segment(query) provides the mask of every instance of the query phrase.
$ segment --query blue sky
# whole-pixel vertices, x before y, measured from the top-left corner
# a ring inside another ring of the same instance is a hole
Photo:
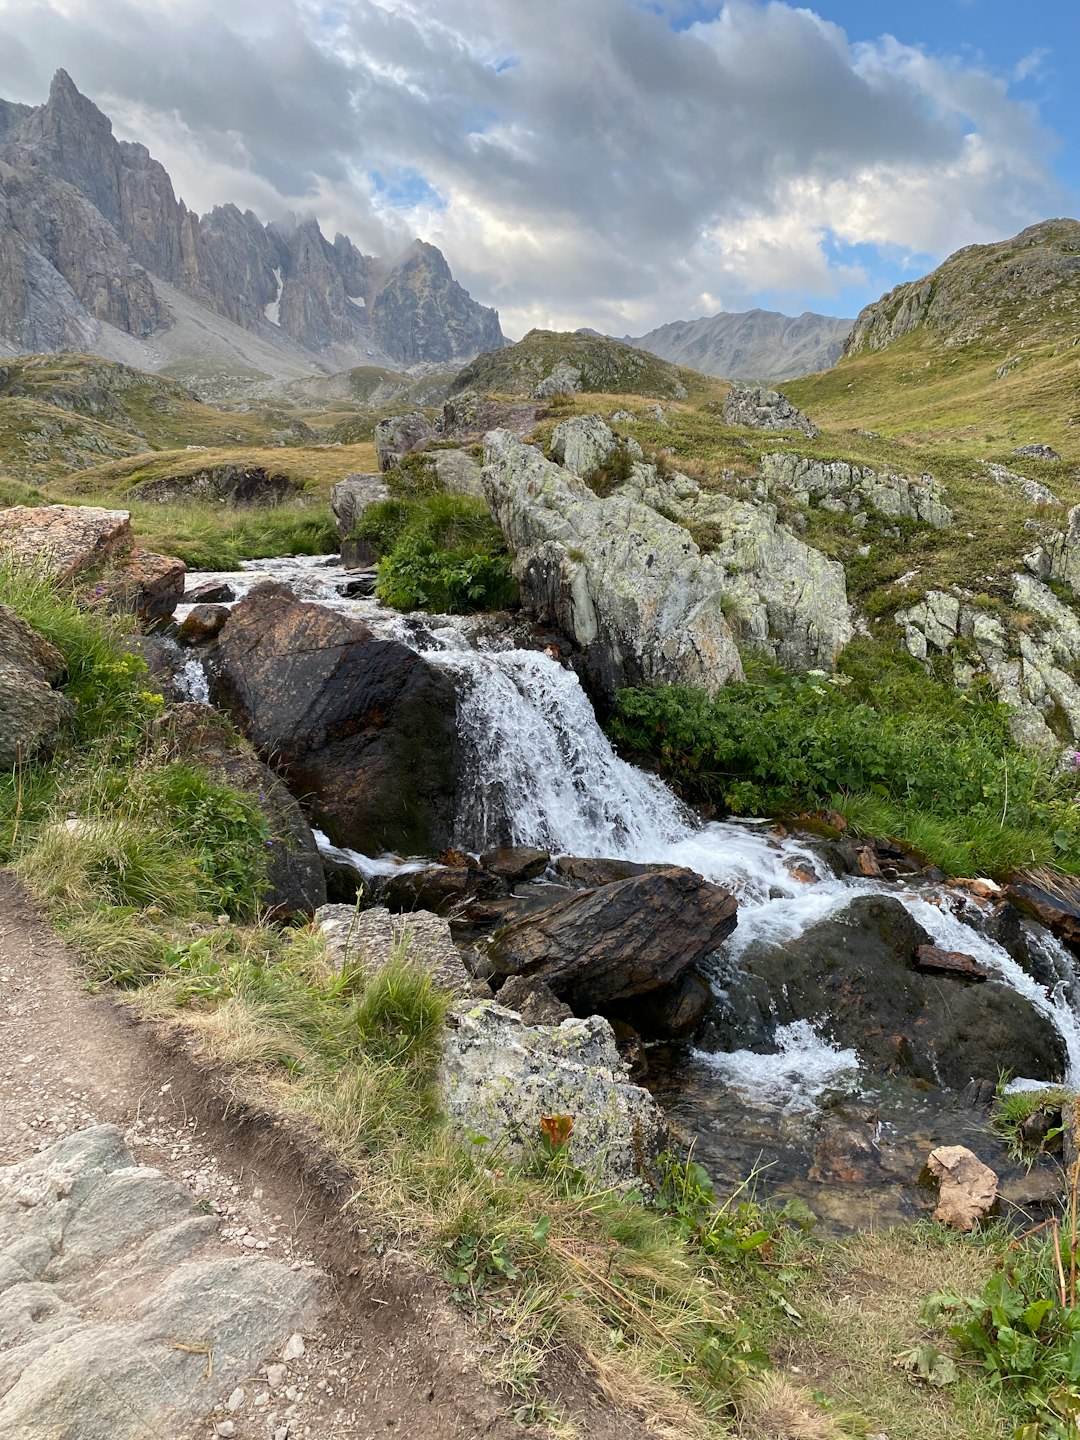
[[[442,247],[456,275],[478,299],[498,307],[508,335],[536,325],[638,335],[668,320],[754,307],[851,315],[894,284],[923,274],[961,245],[1000,240],[1049,215],[1077,213],[1080,190],[1080,109],[1074,94],[1080,40],[1080,0],[816,0],[338,0],[0,0],[0,96],[38,104],[59,65],[109,114],[120,138],[140,140],[166,165],[181,196],[199,211],[230,201],[271,220],[286,211],[315,216],[329,237],[340,229],[369,253],[391,255],[418,235]]]

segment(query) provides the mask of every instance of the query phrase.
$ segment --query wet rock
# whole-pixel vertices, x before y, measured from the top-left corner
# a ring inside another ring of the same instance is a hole
[[[352,536],[360,519],[370,507],[389,499],[389,491],[380,474],[355,474],[347,476],[331,487],[331,507],[336,518],[339,536],[344,540]]]
[[[1009,882],[1006,892],[1009,900],[1023,913],[1037,920],[1072,948],[1080,948],[1080,880],[1068,876],[1045,873],[1019,875]]]
[[[641,875],[659,872],[667,867],[660,865],[643,864],[616,859],[592,858],[561,856],[554,861],[554,868],[557,874],[575,886],[586,888],[594,888]]]
[[[159,731],[173,758],[185,758],[203,765],[227,784],[256,800],[271,832],[266,851],[268,888],[262,902],[271,916],[279,919],[312,914],[326,901],[325,875],[314,836],[302,809],[282,781],[258,758],[250,744],[237,734],[222,715],[209,706],[188,702],[170,707],[159,723]]]
[[[337,586],[337,591],[343,598],[369,597],[374,595],[377,587],[377,570],[359,566],[360,573]],[[350,550],[350,556],[355,555],[366,542],[344,542],[342,551],[343,563],[347,569],[353,560],[344,558],[346,549]]]
[[[916,950],[915,963],[917,969],[926,973],[945,974],[956,978],[977,981],[986,981],[989,972],[970,955],[960,952],[946,951],[933,945],[919,945]]]
[[[880,1184],[883,1174],[880,1149],[877,1142],[878,1112],[873,1106],[850,1101],[836,1108],[824,1110],[816,1123],[817,1137],[815,1142],[813,1160],[806,1178],[819,1183],[863,1184],[876,1181]]]
[[[512,976],[500,987],[497,997],[499,1005],[516,1012],[527,1025],[559,1025],[564,1020],[573,1018],[573,1012],[569,1006],[560,1001],[543,981],[522,976]]]
[[[287,475],[270,471],[261,466],[223,464],[197,470],[189,474],[170,476],[144,482],[130,490],[131,496],[145,502],[164,504],[185,503],[223,503],[238,508],[275,506],[302,494],[302,487]]]
[[[599,1016],[565,1021],[557,1026],[527,1026],[519,1015],[493,1002],[455,1006],[446,1034],[438,1081],[443,1107],[454,1130],[471,1140],[478,1134],[487,1138],[492,1155],[516,1163],[539,1157],[545,1117],[568,1116],[574,1121],[566,1145],[567,1163],[584,1174],[588,1183],[602,1187],[634,1184],[667,1142],[667,1127],[654,1099],[647,1091],[630,1083],[609,1024]]]
[[[129,512],[74,505],[51,505],[39,507],[14,507],[0,511],[0,556],[36,566],[44,566],[50,577],[59,584],[66,583],[85,571],[105,565],[129,554],[133,544]]]
[[[469,991],[471,977],[452,938],[447,920],[423,910],[395,916],[382,906],[360,911],[353,906],[334,904],[322,906],[316,914],[316,921],[326,939],[328,955],[337,970],[359,967],[369,974],[381,969],[396,955],[402,955],[429,972],[438,987],[460,993]]]
[[[798,431],[813,439],[819,434],[818,427],[779,392],[759,387],[735,384],[724,400],[721,417],[724,424],[771,431]]]
[[[0,769],[9,771],[19,764],[51,755],[58,745],[64,726],[74,718],[75,706],[56,688],[65,677],[65,662],[59,651],[35,631],[8,606],[0,604]]]
[[[927,1171],[939,1184],[939,1199],[933,1218],[946,1226],[965,1233],[970,1231],[991,1213],[998,1199],[998,1180],[996,1174],[965,1146],[936,1147],[931,1153],[927,1163]]]
[[[0,1169],[0,1268],[7,1272],[0,1372],[0,1434],[61,1440],[134,1440],[187,1433],[293,1333],[316,1328],[325,1298],[325,1276],[262,1257],[225,1255],[216,1239],[216,1224],[182,1185],[156,1170],[137,1165],[116,1126],[99,1126],[72,1134],[31,1158]]]
[[[714,953],[736,926],[737,901],[728,891],[707,882],[692,871],[672,867],[572,896],[538,915],[505,926],[493,936],[488,954],[497,974],[540,977],[580,1015],[633,1000],[639,1002],[675,984],[697,962]],[[636,1023],[624,1008],[619,1016]],[[638,1007],[647,1017],[648,1003]]]
[[[482,867],[497,875],[512,885],[538,878],[544,874],[550,861],[550,855],[548,851],[531,847],[501,847],[484,853],[481,857]]]
[[[633,1002],[625,1011],[634,1026],[650,1040],[669,1040],[684,1039],[696,1032],[712,1006],[712,993],[708,982],[693,969],[684,974],[672,985],[649,997],[647,1004]],[[618,1018],[620,1007],[613,1007],[612,1018]]]
[[[180,624],[176,637],[179,644],[187,646],[205,644],[215,639],[229,619],[230,610],[222,605],[196,604]]]
[[[474,865],[441,865],[414,871],[400,871],[389,876],[377,878],[374,889],[381,903],[396,911],[410,912],[418,908],[429,910],[441,915],[455,912],[475,900],[492,899],[506,894],[507,886],[501,878]]]
[[[386,418],[379,421],[375,428],[375,448],[380,471],[384,473],[392,468],[409,452],[422,448],[439,436],[435,426],[421,411],[409,414]]]
[[[234,608],[219,640],[213,695],[297,795],[303,796],[314,821],[334,843],[366,853],[436,853],[449,839],[456,785],[453,762],[456,702],[451,682],[403,644],[375,638],[364,624],[320,606],[299,601],[282,585],[259,585]]]
[[[623,685],[663,683],[695,684],[713,695],[727,680],[742,678],[742,669],[735,641],[721,606],[724,570],[701,552],[683,525],[667,519],[641,501],[621,492],[604,499],[594,495],[580,478],[554,464],[508,431],[493,431],[485,441],[484,494],[513,552],[525,607],[543,623],[557,626],[582,649],[586,676],[596,693],[609,702]]]
[[[194,605],[205,604],[209,605],[224,604],[232,604],[236,599],[236,594],[228,583],[221,581],[208,581],[184,592],[183,603]]]
[[[881,896],[859,896],[843,910],[809,927],[797,938],[780,946],[757,940],[741,954],[740,969],[766,983],[773,1025],[805,1020],[819,1026],[835,1044],[856,1049],[862,1064],[884,1073],[907,1074],[950,1088],[963,1088],[972,1079],[995,1078],[1003,1068],[1034,1079],[1055,1080],[1064,1072],[1064,1046],[1055,1028],[1029,1001],[1001,982],[990,980],[977,986],[947,973],[922,974],[916,967],[917,950],[933,942],[898,900]]]

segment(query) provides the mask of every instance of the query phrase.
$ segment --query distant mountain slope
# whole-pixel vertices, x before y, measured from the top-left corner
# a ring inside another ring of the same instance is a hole
[[[242,354],[245,347],[220,329],[223,320],[285,356],[278,378],[290,378],[311,368],[336,369],[357,364],[444,364],[463,360],[504,343],[497,313],[475,302],[454,279],[440,250],[419,240],[393,263],[363,255],[346,235],[327,242],[314,219],[263,225],[253,213],[227,204],[200,218],[176,198],[168,173],[142,145],[116,141],[108,118],[80,93],[64,70],[56,72],[47,102],[35,109],[0,100],[0,347],[30,352],[96,348],[135,362],[168,364],[174,347],[169,334],[180,318],[192,323],[191,306],[201,307],[220,356]],[[256,373],[268,373],[260,346],[249,367]],[[187,298],[179,318],[165,286]],[[132,352],[115,333],[151,349]]]
[[[626,337],[626,343],[708,375],[725,378],[779,381],[825,369],[839,360],[852,320],[806,312],[797,317],[756,309],[745,313],[723,313],[695,320],[670,322],[638,338]]]
[[[1077,378],[1080,338],[1080,223],[1070,218],[1042,222],[1005,241],[962,248],[926,277],[899,286],[863,310],[855,322],[842,360],[830,371],[785,386],[790,398],[820,421],[896,434],[981,436],[985,442],[1048,443],[1066,455],[1076,452],[1076,428],[1080,423],[1080,385]]]
[[[534,329],[518,342],[480,356],[458,374],[449,386],[451,395],[473,390],[480,393],[531,396],[561,389],[573,392],[641,395],[661,399],[685,400],[691,391],[704,385],[703,378],[621,341],[583,332],[567,333]]]

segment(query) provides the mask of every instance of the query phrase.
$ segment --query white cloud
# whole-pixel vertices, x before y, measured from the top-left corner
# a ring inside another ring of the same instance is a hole
[[[1053,144],[1034,110],[1010,97],[1009,82],[1032,73],[1042,57],[1024,57],[1010,78],[883,37],[851,41],[839,27],[793,4],[730,0],[710,19],[676,31],[656,9],[627,0],[88,0],[0,0],[0,94],[23,101],[40,99],[48,70],[59,64],[115,117],[121,131],[150,145],[198,209],[229,199],[268,218],[285,208],[316,212],[327,230],[346,229],[366,248],[397,248],[411,230],[443,246],[456,273],[480,299],[499,305],[507,329],[587,323],[622,333],[700,311],[706,300],[737,309],[764,291],[827,298],[864,280],[859,264],[837,248],[870,244],[899,264],[913,253],[941,256],[961,244],[1004,236],[1062,205],[1051,171]],[[397,206],[369,180],[375,170],[387,176],[415,171],[446,203]],[[17,37],[37,68],[13,59]]]

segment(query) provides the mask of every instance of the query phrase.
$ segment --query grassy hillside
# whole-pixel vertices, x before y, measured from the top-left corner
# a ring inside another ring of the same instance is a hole
[[[631,395],[668,400],[683,400],[708,393],[711,382],[705,377],[615,340],[583,334],[533,330],[516,344],[480,356],[457,375],[450,387],[451,394],[474,390],[480,393],[530,397],[538,384],[560,366],[568,366],[580,372],[581,392]]]
[[[787,384],[785,391],[822,426],[868,428],[893,436],[909,436],[952,451],[975,454],[1031,443],[1047,443],[1074,462],[1080,453],[1080,223],[1066,219],[1037,226],[1006,242],[961,250],[929,276],[896,289],[862,312],[857,321],[845,356],[834,369]]]

